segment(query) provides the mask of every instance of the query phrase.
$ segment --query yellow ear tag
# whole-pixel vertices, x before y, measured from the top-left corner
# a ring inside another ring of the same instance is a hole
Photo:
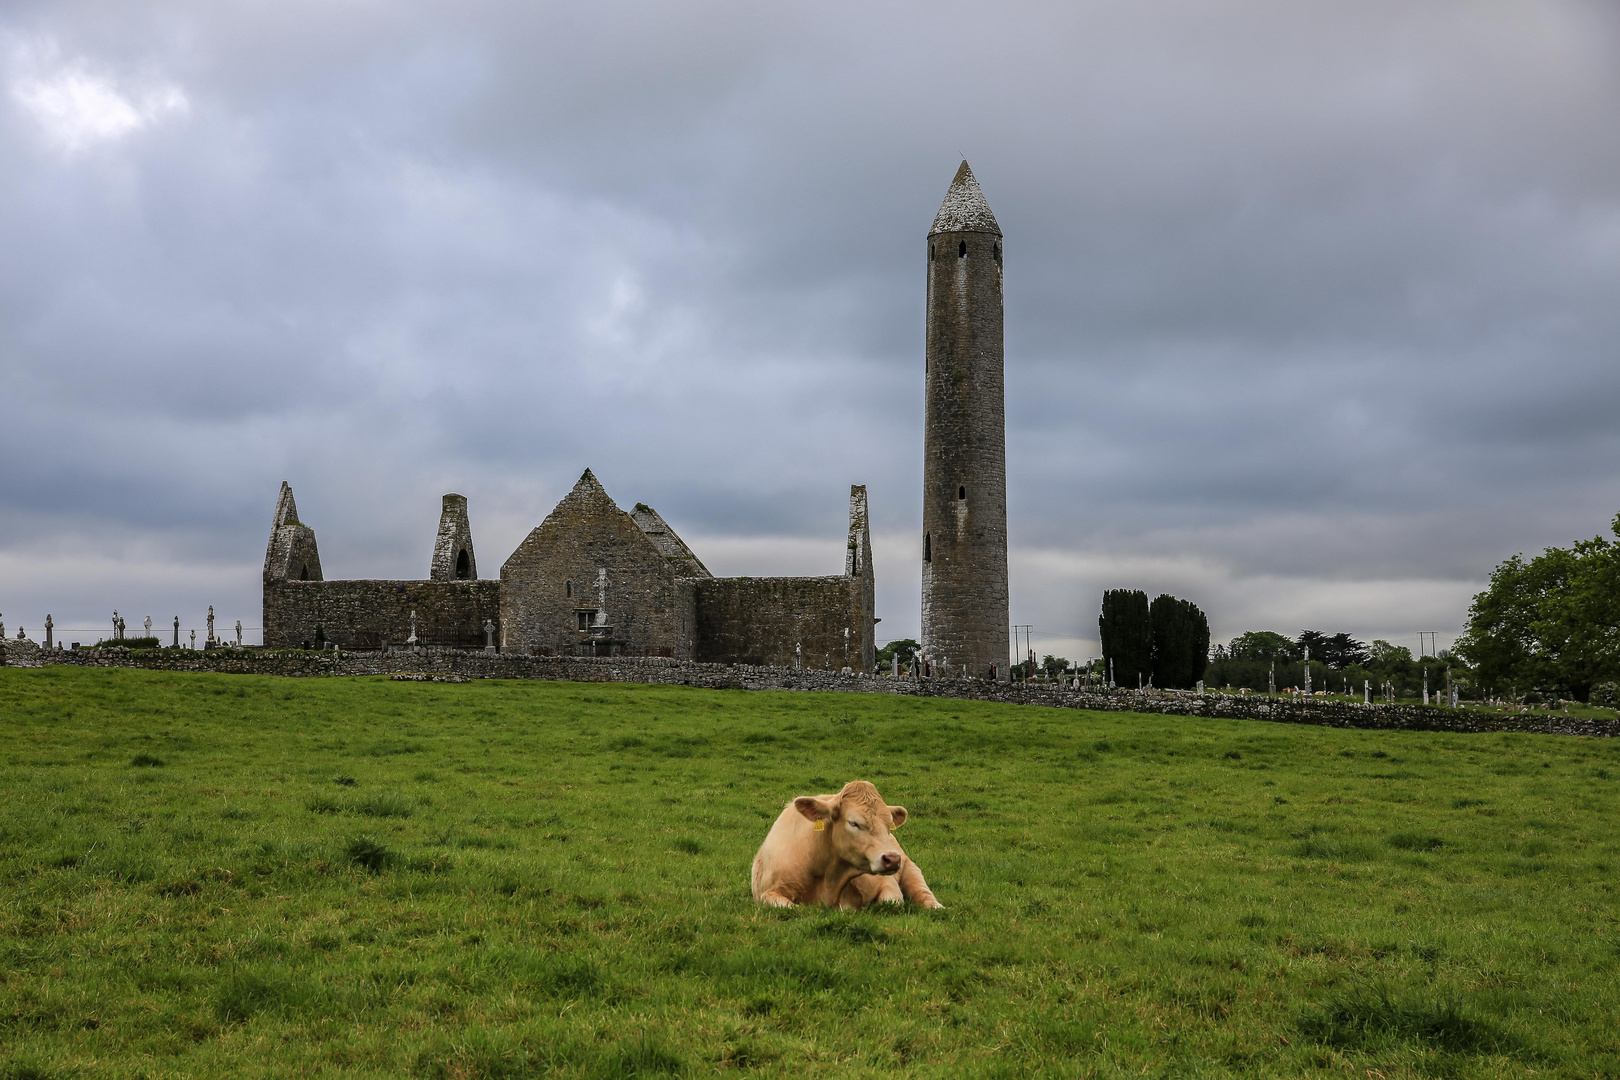
[[[818,819],[813,822],[813,827],[814,831],[819,832],[825,831],[825,821]]]

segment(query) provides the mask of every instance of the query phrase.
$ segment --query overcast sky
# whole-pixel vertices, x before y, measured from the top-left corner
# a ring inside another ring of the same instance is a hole
[[[1250,629],[1343,631],[1415,645],[1418,630],[1459,631],[1471,596],[1503,557],[1607,531],[1620,491],[1620,5],[1542,0],[839,4],[362,2],[156,3],[7,0],[0,21],[0,613],[37,639],[45,613],[88,642],[112,614],[199,626],[206,606],[257,628],[262,557],[280,480],[291,481],[329,577],[425,577],[443,491],[469,495],[480,569],[487,578],[589,465],[620,504],[652,503],[717,574],[837,573],[850,483],[870,485],[883,640],[918,632],[925,232],[964,154],[1005,231],[1012,621],[1035,625],[1039,651],[1093,656],[1102,588],[1172,591],[1203,606],[1218,640]]]

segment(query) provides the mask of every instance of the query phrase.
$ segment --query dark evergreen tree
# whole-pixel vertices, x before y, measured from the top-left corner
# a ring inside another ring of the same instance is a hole
[[[1152,602],[1150,610],[1153,649],[1152,666],[1155,686],[1179,689],[1191,689],[1202,678],[1208,662],[1209,648],[1209,632],[1207,618],[1197,606],[1188,601],[1162,594]]]
[[[1140,682],[1145,684],[1152,674],[1152,633],[1148,599],[1144,591],[1137,590],[1107,590],[1103,595],[1099,626],[1103,655],[1103,678],[1111,676],[1118,686],[1134,689]]]

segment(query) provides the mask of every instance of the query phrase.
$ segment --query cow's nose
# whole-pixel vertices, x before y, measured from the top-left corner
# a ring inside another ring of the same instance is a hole
[[[900,868],[902,857],[900,853],[896,851],[885,852],[881,856],[881,863],[883,872],[888,873],[896,872]]]

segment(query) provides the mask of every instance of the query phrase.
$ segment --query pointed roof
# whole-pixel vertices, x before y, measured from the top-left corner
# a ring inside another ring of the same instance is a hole
[[[273,529],[288,524],[299,524],[298,516],[292,490],[288,482],[283,480],[273,522]]]
[[[957,171],[928,235],[949,232],[983,232],[1001,236],[1002,232],[965,158]]]

